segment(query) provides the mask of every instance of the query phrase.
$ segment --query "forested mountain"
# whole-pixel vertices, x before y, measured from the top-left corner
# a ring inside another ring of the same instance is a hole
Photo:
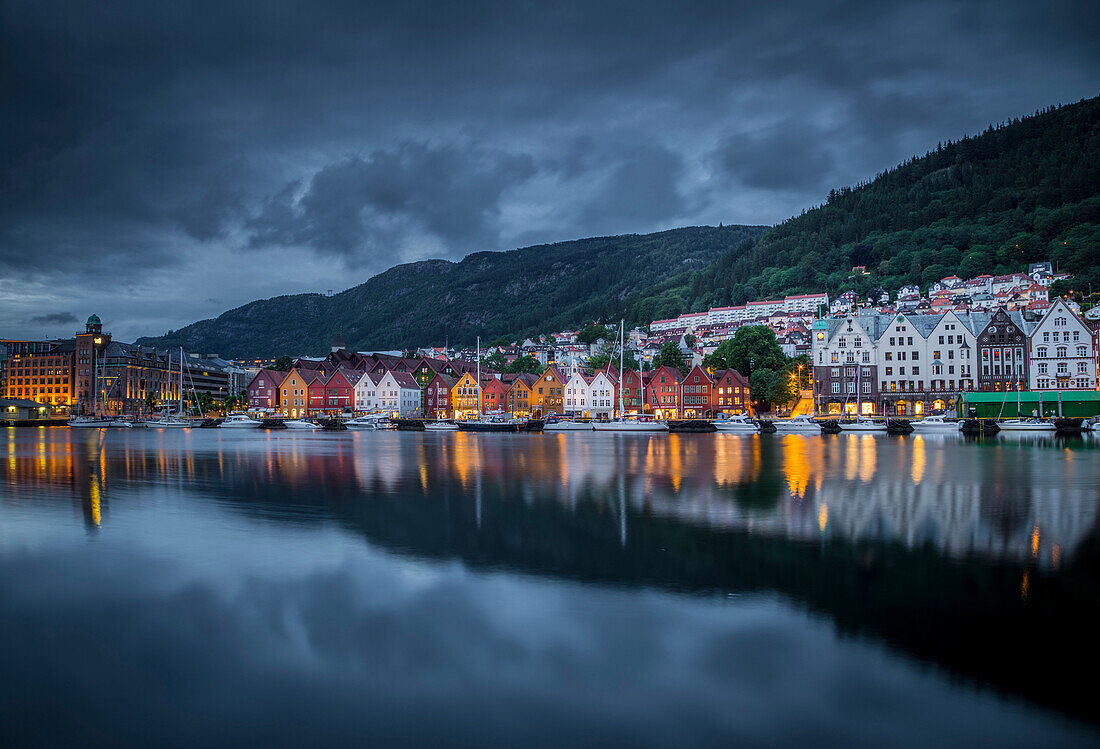
[[[687,227],[652,234],[594,238],[529,247],[505,252],[478,252],[456,262],[433,260],[396,266],[338,295],[302,294],[259,300],[160,337],[139,339],[145,345],[172,346],[236,357],[326,352],[334,334],[341,333],[351,349],[392,349],[431,344],[473,344],[475,336],[526,335],[560,330],[594,318],[617,318],[625,313],[627,296],[650,287],[668,277],[705,269],[745,240],[759,236],[767,227],[728,226],[724,227]]]
[[[1023,271],[1029,261],[1052,260],[1059,269],[1076,273],[1079,288],[1091,281],[1100,293],[1100,97],[1001,124],[908,161],[859,186],[831,191],[825,203],[766,231],[761,227],[692,227],[651,234],[587,239],[501,252],[476,252],[458,263],[436,260],[398,266],[336,296],[296,295],[258,301],[145,342],[237,356],[322,352],[337,331],[355,348],[401,348],[414,345],[473,342],[473,337],[521,336],[576,326],[591,318],[625,318],[634,325],[705,308],[822,289],[833,295],[848,289],[863,292],[876,285],[891,290],[907,283],[925,284],[951,274],[965,277]],[[870,275],[852,276],[853,266],[865,266]]]
[[[964,278],[984,273],[1002,274],[1026,269],[1027,262],[1050,259],[1059,268],[1092,280],[1100,292],[1100,122],[1100,98],[1094,98],[989,128],[982,134],[939,146],[923,157],[914,158],[857,187],[831,191],[825,204],[776,226],[757,240],[749,238],[704,271],[690,272],[630,298],[630,318],[644,321],[782,294],[826,290],[832,295],[850,288],[862,291],[877,286],[892,290],[907,283],[925,284],[953,273]],[[865,266],[871,275],[851,278],[853,266]]]

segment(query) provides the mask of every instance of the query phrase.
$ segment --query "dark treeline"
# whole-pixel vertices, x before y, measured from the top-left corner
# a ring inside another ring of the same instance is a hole
[[[435,260],[397,266],[333,297],[307,294],[260,300],[159,337],[140,340],[147,345],[177,346],[235,357],[323,353],[336,333],[343,335],[350,349],[403,349],[425,345],[472,345],[479,334],[484,342],[502,335],[518,338],[574,327],[590,320],[617,320],[627,314],[626,298],[685,271],[702,271],[746,239],[758,236],[766,227],[724,226],[682,228],[651,234],[592,238],[524,248],[506,252],[473,253],[457,263]]]

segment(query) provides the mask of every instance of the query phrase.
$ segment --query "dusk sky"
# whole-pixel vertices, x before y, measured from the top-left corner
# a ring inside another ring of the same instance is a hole
[[[604,234],[651,231],[692,224],[773,224],[821,202],[830,188],[862,181],[914,154],[1003,120],[1100,93],[1100,5],[1094,2],[747,3],[431,2],[104,3],[0,0],[0,337],[68,336],[94,311],[119,339],[156,335],[264,296],[348,288],[397,263]]]

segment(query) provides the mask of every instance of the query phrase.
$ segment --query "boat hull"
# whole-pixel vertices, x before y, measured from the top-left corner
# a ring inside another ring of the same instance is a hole
[[[298,430],[307,430],[312,431],[322,429],[319,425],[308,422],[300,421],[295,421],[285,421],[284,426],[289,429]]]
[[[458,427],[456,424],[443,422],[444,423],[433,423],[424,425],[424,431],[437,431],[441,432],[448,431],[457,431]]]
[[[72,428],[105,428],[110,427],[111,423],[109,419],[90,419],[86,420],[69,421],[68,426]]]
[[[1006,422],[1002,422],[997,424],[1001,431],[1010,432],[1030,432],[1034,433],[1055,432],[1057,427],[1052,423],[1024,424],[1017,424]]]
[[[562,421],[564,422],[548,423],[544,424],[543,431],[592,431],[594,426],[590,423]]]
[[[886,433],[887,429],[885,425],[879,424],[849,424],[841,423],[839,426],[842,432],[878,433]]]
[[[751,423],[726,423],[718,421],[719,422],[713,422],[718,432],[729,433],[750,434],[759,432],[759,426]]]
[[[636,423],[626,422],[595,422],[591,425],[594,431],[611,432],[648,432],[652,433],[669,431],[667,425],[657,422],[640,422]]]
[[[469,422],[463,422],[458,424],[458,429],[462,431],[483,432],[519,432],[519,424],[505,422],[499,423]]]

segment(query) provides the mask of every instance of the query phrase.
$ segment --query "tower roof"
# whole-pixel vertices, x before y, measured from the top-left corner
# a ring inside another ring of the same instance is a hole
[[[86,324],[89,325],[97,324],[101,324],[101,319],[95,314],[93,314],[88,317]]]

